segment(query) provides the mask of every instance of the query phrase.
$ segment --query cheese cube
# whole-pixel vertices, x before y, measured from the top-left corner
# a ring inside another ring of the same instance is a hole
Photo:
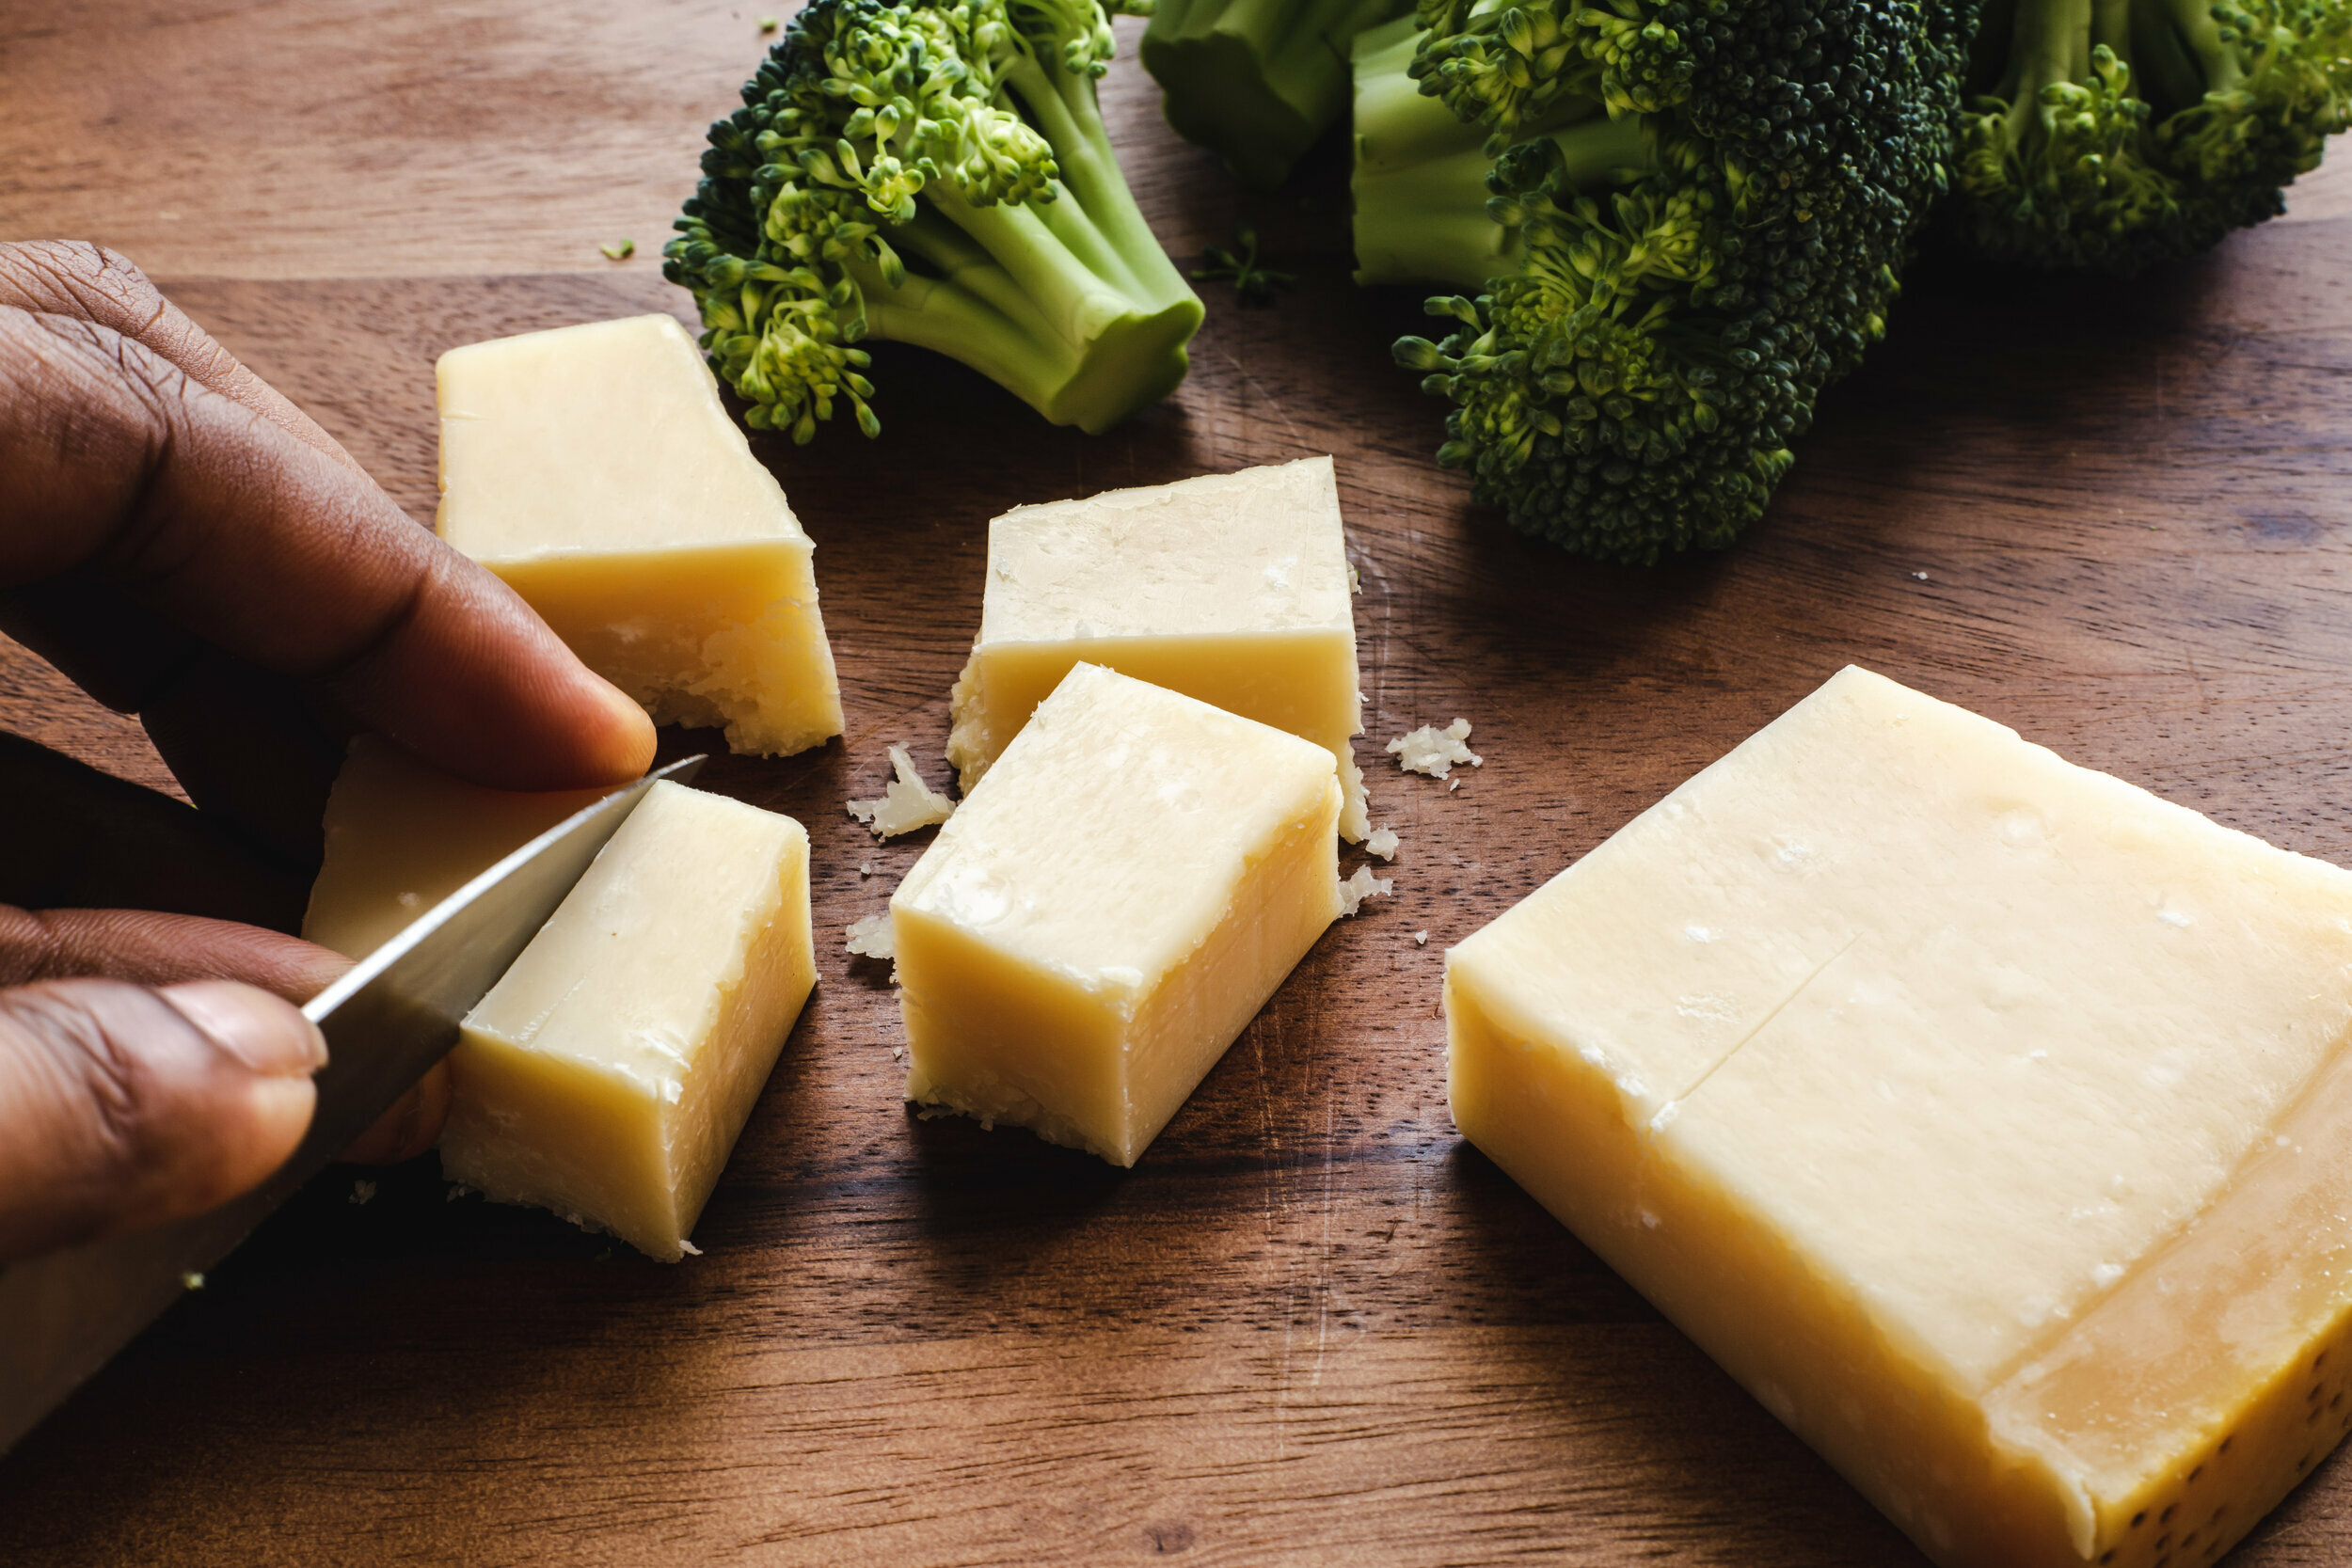
[[[2352,1303],[2352,873],[2277,849],[2025,742],[2002,726],[1851,668],[1447,956],[1446,990],[1453,1114],[1461,1129],[1947,1568],[2209,1562],[2252,1526],[2352,1423],[2343,1400]]]
[[[1334,830],[1342,798],[1330,753],[1291,735],[1093,665],[1080,664],[1041,706],[908,875],[891,900],[892,932],[911,1053],[908,1100],[1031,1128],[1043,1137],[1131,1166],[1340,910]]]
[[[654,784],[545,927],[468,1018],[450,1058],[454,1103],[440,1146],[444,1174],[500,1201],[537,1205],[619,1237],[656,1259],[676,1259],[814,983],[805,832],[794,819],[665,781]]]
[[[952,698],[953,728],[946,753],[969,794],[1040,704],[1079,661],[1096,663],[1305,737],[1333,753],[1345,796],[1341,833],[1357,842],[1369,833],[1363,785],[1349,739],[1362,731],[1350,580],[1331,459],[1318,458],[1013,510],[991,523],[981,628]]]
[[[734,751],[782,755],[818,745],[843,728],[835,673],[820,617],[811,559],[814,546],[722,403],[716,382],[685,330],[663,314],[538,332],[454,349],[440,356],[437,376],[441,431],[439,534],[511,585],[587,664],[647,707],[656,721],[723,727]]]
[[[311,891],[301,936],[356,959],[362,958],[496,862],[608,793],[601,789],[537,793],[501,791],[472,784],[437,771],[378,736],[357,736],[331,789],[325,815],[325,861]]]

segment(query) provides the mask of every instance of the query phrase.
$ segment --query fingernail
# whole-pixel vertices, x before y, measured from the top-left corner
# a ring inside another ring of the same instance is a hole
[[[272,1076],[307,1075],[324,1067],[328,1059],[326,1043],[318,1029],[293,1006],[257,989],[233,981],[199,981],[168,986],[159,992],[171,1006],[216,1044],[256,1073]]]

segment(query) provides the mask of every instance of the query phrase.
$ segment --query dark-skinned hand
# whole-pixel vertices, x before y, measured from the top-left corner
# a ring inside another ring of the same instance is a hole
[[[547,790],[618,783],[644,771],[654,747],[644,711],[580,664],[513,593],[406,516],[329,436],[211,340],[123,259],[87,245],[0,245],[0,626],[111,708],[137,715],[196,810],[0,736],[0,1261],[200,1212],[260,1183],[293,1152],[309,1123],[325,1044],[296,1007],[345,968],[344,958],[290,936],[317,852],[320,809],[349,733],[373,729],[447,770],[492,786]],[[446,1076],[437,1069],[350,1152],[355,1159],[397,1160],[429,1148],[447,1104]]]

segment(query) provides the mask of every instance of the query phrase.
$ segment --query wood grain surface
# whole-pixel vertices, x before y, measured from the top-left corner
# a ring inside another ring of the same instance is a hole
[[[2352,157],[2296,191],[2292,216],[2134,285],[1985,276],[1931,259],[1915,270],[1886,345],[1828,401],[1772,515],[1738,551],[1647,573],[1595,567],[1506,533],[1430,462],[1441,410],[1389,362],[1387,341],[1420,322],[1416,296],[1348,285],[1343,161],[1327,147],[1285,195],[1247,204],[1298,288],[1277,310],[1241,310],[1219,284],[1182,391],[1102,438],[1049,428],[976,375],[910,352],[879,355],[882,438],[759,444],[812,532],[850,718],[844,741],[780,763],[721,757],[704,783],[801,817],[812,832],[821,981],[681,1266],[655,1265],[541,1213],[448,1199],[432,1160],[383,1174],[364,1205],[350,1171],[330,1173],[0,1466],[0,1559],[11,1564],[612,1563],[1644,1562],[1869,1568],[1922,1561],[1895,1530],[1454,1132],[1444,1106],[1441,953],[1849,661],[1860,661],[2284,847],[2352,864],[2344,731],[2352,702]],[[946,692],[977,623],[985,519],[1011,504],[1332,451],[1356,560],[1375,816],[1401,832],[1395,895],[1331,929],[1132,1173],[974,1122],[910,1117],[885,968],[842,951],[841,928],[880,908],[923,841],[876,846],[844,813],[906,741],[942,784]],[[433,358],[467,341],[686,303],[653,260],[701,140],[761,47],[752,8],[538,0],[368,8],[260,0],[0,1],[0,232],[108,240],[341,439],[421,523],[434,503]],[[1225,234],[1246,205],[1211,162],[1166,131],[1126,24],[1104,97],[1132,181],[1164,242],[1183,256]],[[11,647],[0,658],[0,726],[167,790],[145,736]],[[2352,1560],[2352,1467],[2334,1457],[2229,1560],[2241,1568]],[[1487,761],[1455,791],[1386,765],[1384,739],[1463,715]],[[717,739],[667,732],[665,754]]]

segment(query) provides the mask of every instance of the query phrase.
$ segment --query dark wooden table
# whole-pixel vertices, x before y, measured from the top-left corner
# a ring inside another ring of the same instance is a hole
[[[1441,953],[1850,660],[1979,709],[2061,751],[2294,849],[2352,863],[2344,733],[2352,694],[2352,149],[2297,193],[2292,217],[2130,287],[1917,269],[1886,346],[1828,401],[1772,515],[1739,551],[1648,573],[1593,567],[1506,533],[1430,462],[1440,413],[1387,357],[1418,301],[1348,285],[1343,164],[1330,148],[1285,197],[1248,201],[1161,124],[1127,24],[1105,95],[1133,184],[1170,250],[1190,256],[1248,211],[1301,286],[1278,310],[1240,310],[1220,285],[1180,394],[1103,438],[1055,429],[957,366],[884,352],[880,442],[831,428],[810,448],[760,444],[813,534],[850,719],[845,741],[781,763],[722,758],[704,782],[801,817],[813,832],[821,981],[697,1234],[706,1257],[662,1267],[536,1212],[449,1200],[431,1160],[380,1176],[371,1203],[331,1173],[0,1466],[0,1558],[10,1563],[928,1563],[1636,1561],[1861,1568],[1921,1560],[1896,1531],[1455,1133],[1444,1107]],[[875,847],[841,806],[882,782],[886,742],[906,741],[941,783],[946,692],[977,622],[984,521],[1009,504],[1332,451],[1355,553],[1375,816],[1400,830],[1395,895],[1330,931],[1135,1170],[901,1108],[897,1012],[882,967],[843,953],[841,927],[882,905],[922,841]],[[434,356],[478,338],[685,305],[655,260],[701,141],[761,48],[753,7],[495,0],[410,8],[238,0],[0,3],[0,220],[7,237],[95,237],[125,248],[203,325],[335,433],[421,523],[435,501]],[[9,647],[0,658],[0,725],[168,789],[145,736]],[[2352,1468],[2326,1463],[2231,1561],[2260,1568],[2352,1558]],[[1384,739],[1462,714],[1487,760],[1456,792],[1386,766]]]

